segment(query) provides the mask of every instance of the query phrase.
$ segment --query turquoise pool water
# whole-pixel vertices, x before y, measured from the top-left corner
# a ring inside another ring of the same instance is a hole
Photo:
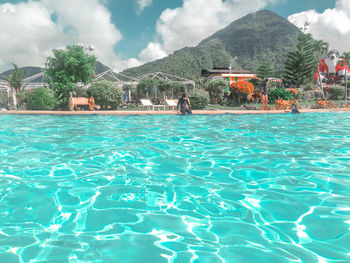
[[[185,116],[0,116],[0,263],[25,262],[177,262],[249,262],[350,262],[350,113],[312,113],[296,115],[257,115]]]

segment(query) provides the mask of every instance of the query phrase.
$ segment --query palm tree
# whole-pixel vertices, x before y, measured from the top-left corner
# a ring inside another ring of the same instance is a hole
[[[6,79],[10,84],[14,100],[14,103],[13,101],[15,108],[17,105],[17,95],[19,91],[20,93],[23,83],[23,81],[27,73],[27,70],[22,70],[14,63],[12,63],[12,64],[14,68],[13,70],[7,78],[6,76]]]
[[[350,64],[350,52],[344,52],[342,56],[342,57],[346,62],[347,66],[348,65]]]
[[[350,52],[344,52],[342,56],[342,57],[345,61],[348,66],[349,66],[350,62]],[[345,76],[345,100],[347,100],[347,97],[348,93],[347,95],[348,78],[346,74]]]
[[[326,55],[328,51],[329,45],[328,43],[322,40],[315,40],[313,44],[314,49],[314,53],[316,57],[317,61],[317,70],[318,74],[319,82],[320,83],[323,97],[324,97],[324,92],[323,87],[322,85],[320,76],[320,72],[318,72],[319,69],[319,64],[321,57],[325,56]]]

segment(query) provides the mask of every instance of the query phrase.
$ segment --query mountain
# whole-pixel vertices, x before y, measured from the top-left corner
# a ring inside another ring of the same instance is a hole
[[[301,31],[286,19],[268,10],[262,10],[255,12],[235,21],[228,26],[202,41],[195,47],[187,47],[177,51],[165,58],[148,63],[138,67],[125,70],[123,73],[132,76],[138,76],[147,73],[158,71],[162,71],[171,74],[193,79],[199,77],[201,70],[205,68],[222,67],[228,67],[230,59],[237,57],[235,61],[237,64],[233,65],[234,69],[244,69],[256,72],[257,68],[265,61],[270,62],[278,76],[282,71],[285,58],[287,53],[295,48],[298,33]]]
[[[27,66],[25,67],[21,67],[20,70],[25,71],[26,71],[26,75],[25,78],[35,75],[41,72],[42,72],[43,69],[39,67],[35,67]],[[8,70],[0,74],[0,79],[5,79],[12,73],[13,69],[9,70]]]
[[[43,68],[39,67],[34,67],[28,66],[26,67],[21,67],[20,70],[23,70],[27,73],[25,77],[26,78],[30,77],[42,72],[43,70]],[[96,63],[95,74],[97,75],[103,72],[108,70],[110,68],[98,61]],[[13,69],[9,70],[8,70],[0,74],[0,79],[5,79],[10,75],[13,70]],[[34,80],[32,81],[35,82],[42,82],[42,78],[41,77]]]

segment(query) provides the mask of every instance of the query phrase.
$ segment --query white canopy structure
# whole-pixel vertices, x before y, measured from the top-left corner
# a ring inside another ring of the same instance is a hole
[[[110,70],[108,70],[97,75],[92,82],[86,85],[85,88],[87,88],[92,85],[91,84],[99,81],[104,80],[110,81],[116,83],[118,86],[123,87],[124,85],[128,85],[135,86],[139,83],[139,80],[136,78],[130,77],[121,73],[116,73],[109,69]]]
[[[140,80],[148,78],[153,79],[158,79],[158,80],[162,79],[172,83],[180,83],[186,85],[192,85],[194,89],[195,87],[195,81],[187,79],[177,76],[172,75],[167,73],[161,72],[154,72],[156,73],[151,73],[143,75],[137,78],[140,82]]]
[[[45,87],[44,78],[43,72],[39,72],[41,73],[36,74],[25,79],[23,81],[22,89],[25,90],[29,90],[42,87]],[[35,81],[36,80],[38,81]]]
[[[99,81],[104,80],[110,81],[116,83],[119,87],[123,88],[127,85],[132,87],[130,88],[132,89],[124,90],[125,94],[124,95],[123,101],[131,101],[131,90],[135,89],[139,82],[145,79],[163,80],[167,81],[171,83],[180,83],[186,85],[190,85],[195,89],[195,81],[187,79],[169,74],[162,72],[158,72],[145,74],[139,77],[133,78],[135,77],[130,77],[122,73],[115,73],[110,69],[97,75],[93,81],[83,88],[88,88],[92,84]]]
[[[89,84],[85,85],[82,83],[78,83],[78,87],[79,86],[86,89],[94,83],[100,81],[104,80],[113,82],[117,85],[123,89],[126,85],[132,88],[123,91],[127,93],[125,94],[129,101],[131,100],[131,90],[136,88],[139,82],[145,79],[163,80],[167,81],[171,83],[180,83],[185,85],[189,85],[195,88],[195,81],[187,79],[177,76],[162,72],[149,73],[138,77],[131,77],[126,75],[122,73],[115,73],[110,69],[97,75]],[[29,90],[46,86],[44,80],[44,76],[43,72],[41,72],[23,80],[22,90]],[[0,80],[0,89],[6,89],[10,93],[10,86],[8,82],[4,80]]]
[[[5,80],[0,80],[0,109],[5,108],[11,103],[11,100],[13,100],[13,94],[11,94],[11,88],[9,82]]]
[[[180,83],[186,85],[191,85],[195,88],[195,82],[192,80],[187,79],[162,72],[149,73],[135,78],[136,77],[130,77],[122,73],[116,73],[109,69],[109,70],[103,72],[96,76],[94,80],[89,84],[86,87],[90,86],[92,82],[93,83],[97,81],[106,80],[114,82],[120,86],[126,85],[130,85],[135,86],[142,80],[146,79],[165,80],[172,83]]]

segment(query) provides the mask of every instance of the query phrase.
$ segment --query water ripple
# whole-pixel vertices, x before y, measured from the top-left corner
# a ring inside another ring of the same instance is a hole
[[[283,115],[251,115],[193,116],[186,118],[172,116],[0,116],[0,262],[156,262],[349,262],[350,224],[350,134],[350,119],[347,113],[321,113],[317,114]]]

